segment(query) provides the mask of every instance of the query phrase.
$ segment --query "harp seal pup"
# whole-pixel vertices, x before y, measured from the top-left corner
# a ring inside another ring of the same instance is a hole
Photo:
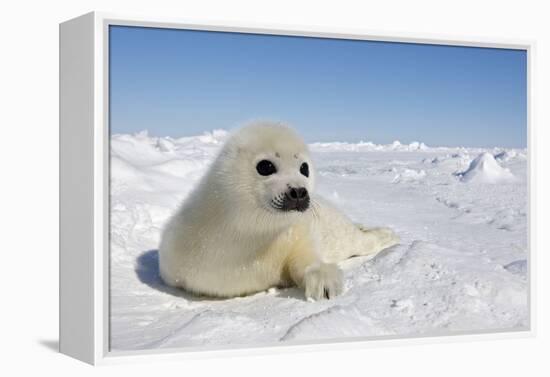
[[[332,298],[342,292],[343,275],[336,263],[357,255],[373,255],[399,242],[397,236],[388,228],[367,229],[356,225],[328,203],[315,195],[315,173],[307,146],[291,128],[278,124],[262,122],[245,126],[232,134],[202,180],[164,227],[159,250],[160,275],[166,284],[184,289],[195,294],[218,297],[242,296],[271,288],[296,285],[304,289],[306,298],[315,300]]]

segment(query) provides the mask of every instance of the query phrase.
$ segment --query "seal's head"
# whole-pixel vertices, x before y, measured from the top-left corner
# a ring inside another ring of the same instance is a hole
[[[225,178],[231,176],[230,180],[224,179],[229,185],[230,195],[239,200],[241,208],[243,202],[248,203],[251,209],[256,208],[278,216],[283,214],[287,217],[307,212],[311,206],[311,194],[313,190],[315,181],[314,172],[307,146],[294,130],[286,126],[272,123],[256,123],[237,130],[228,140],[221,154],[221,159],[224,163],[223,172]]]

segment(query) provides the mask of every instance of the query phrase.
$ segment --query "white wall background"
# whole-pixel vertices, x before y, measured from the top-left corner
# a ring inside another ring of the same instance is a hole
[[[550,370],[548,359],[550,338],[548,322],[550,318],[549,299],[547,217],[549,184],[546,163],[550,161],[548,147],[550,92],[550,13],[542,1],[426,1],[381,1],[373,4],[366,1],[336,0],[330,2],[286,0],[251,1],[175,0],[86,0],[76,1],[62,0],[40,1],[3,1],[1,6],[0,37],[1,43],[0,172],[0,329],[1,343],[0,374],[5,376],[46,373],[65,375],[181,375],[228,375],[236,374],[260,376],[285,375],[342,375],[415,374],[444,376],[493,375],[547,375]],[[502,340],[462,343],[390,347],[348,351],[320,352],[230,358],[92,368],[54,352],[58,329],[58,90],[58,23],[92,10],[209,20],[354,28],[382,33],[403,32],[427,33],[442,37],[464,36],[469,37],[524,38],[537,40],[534,120],[537,136],[537,236],[535,240],[538,247],[538,335],[536,339]]]

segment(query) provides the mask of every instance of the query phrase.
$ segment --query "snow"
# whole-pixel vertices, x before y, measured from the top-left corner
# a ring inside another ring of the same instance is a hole
[[[395,176],[392,182],[395,183],[399,183],[404,181],[407,182],[413,181],[417,181],[421,180],[426,177],[426,173],[425,170],[417,170],[405,168],[403,171]]]
[[[355,221],[368,226],[390,226],[401,236],[401,244],[384,251],[373,259],[358,257],[342,263],[346,281],[344,294],[331,301],[307,302],[298,288],[272,289],[251,296],[222,300],[193,296],[183,291],[164,286],[158,274],[158,243],[162,226],[204,173],[227,136],[227,131],[218,130],[198,136],[181,138],[153,137],[144,132],[133,135],[112,135],[111,140],[111,297],[110,346],[114,350],[278,344],[291,341],[323,341],[358,337],[449,334],[467,331],[494,331],[520,329],[528,327],[527,165],[526,150],[435,147],[428,147],[422,143],[378,145],[370,142],[350,143],[313,143],[311,148],[318,175],[318,193],[332,202]]]
[[[467,170],[458,174],[461,176],[461,180],[465,182],[472,182],[495,183],[510,181],[514,179],[513,174],[506,168],[500,166],[491,153],[487,152],[483,152],[476,157],[470,164]]]
[[[315,151],[407,151],[428,150],[429,148],[423,143],[415,141],[405,145],[397,140],[392,143],[387,145],[381,144],[375,144],[371,142],[366,142],[362,141],[358,143],[339,142],[317,143],[310,144],[310,148]]]

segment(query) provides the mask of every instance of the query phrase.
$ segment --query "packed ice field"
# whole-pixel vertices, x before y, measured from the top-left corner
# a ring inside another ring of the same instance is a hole
[[[401,237],[401,243],[378,254],[375,258],[357,257],[341,263],[345,278],[345,291],[335,299],[310,302],[299,288],[272,289],[249,296],[229,299],[199,298],[181,290],[165,286],[159,276],[157,250],[163,225],[203,175],[227,136],[227,131],[218,130],[198,136],[178,138],[150,136],[146,133],[112,135],[111,140],[110,293],[110,346],[112,350],[132,350],[165,348],[247,346],[404,336],[445,335],[484,331],[511,331],[528,328],[528,206],[527,153],[526,149],[430,147],[420,143],[379,145],[367,142],[353,143],[314,143],[309,145],[317,175],[317,194],[329,200],[355,222],[368,226],[389,226]]]

